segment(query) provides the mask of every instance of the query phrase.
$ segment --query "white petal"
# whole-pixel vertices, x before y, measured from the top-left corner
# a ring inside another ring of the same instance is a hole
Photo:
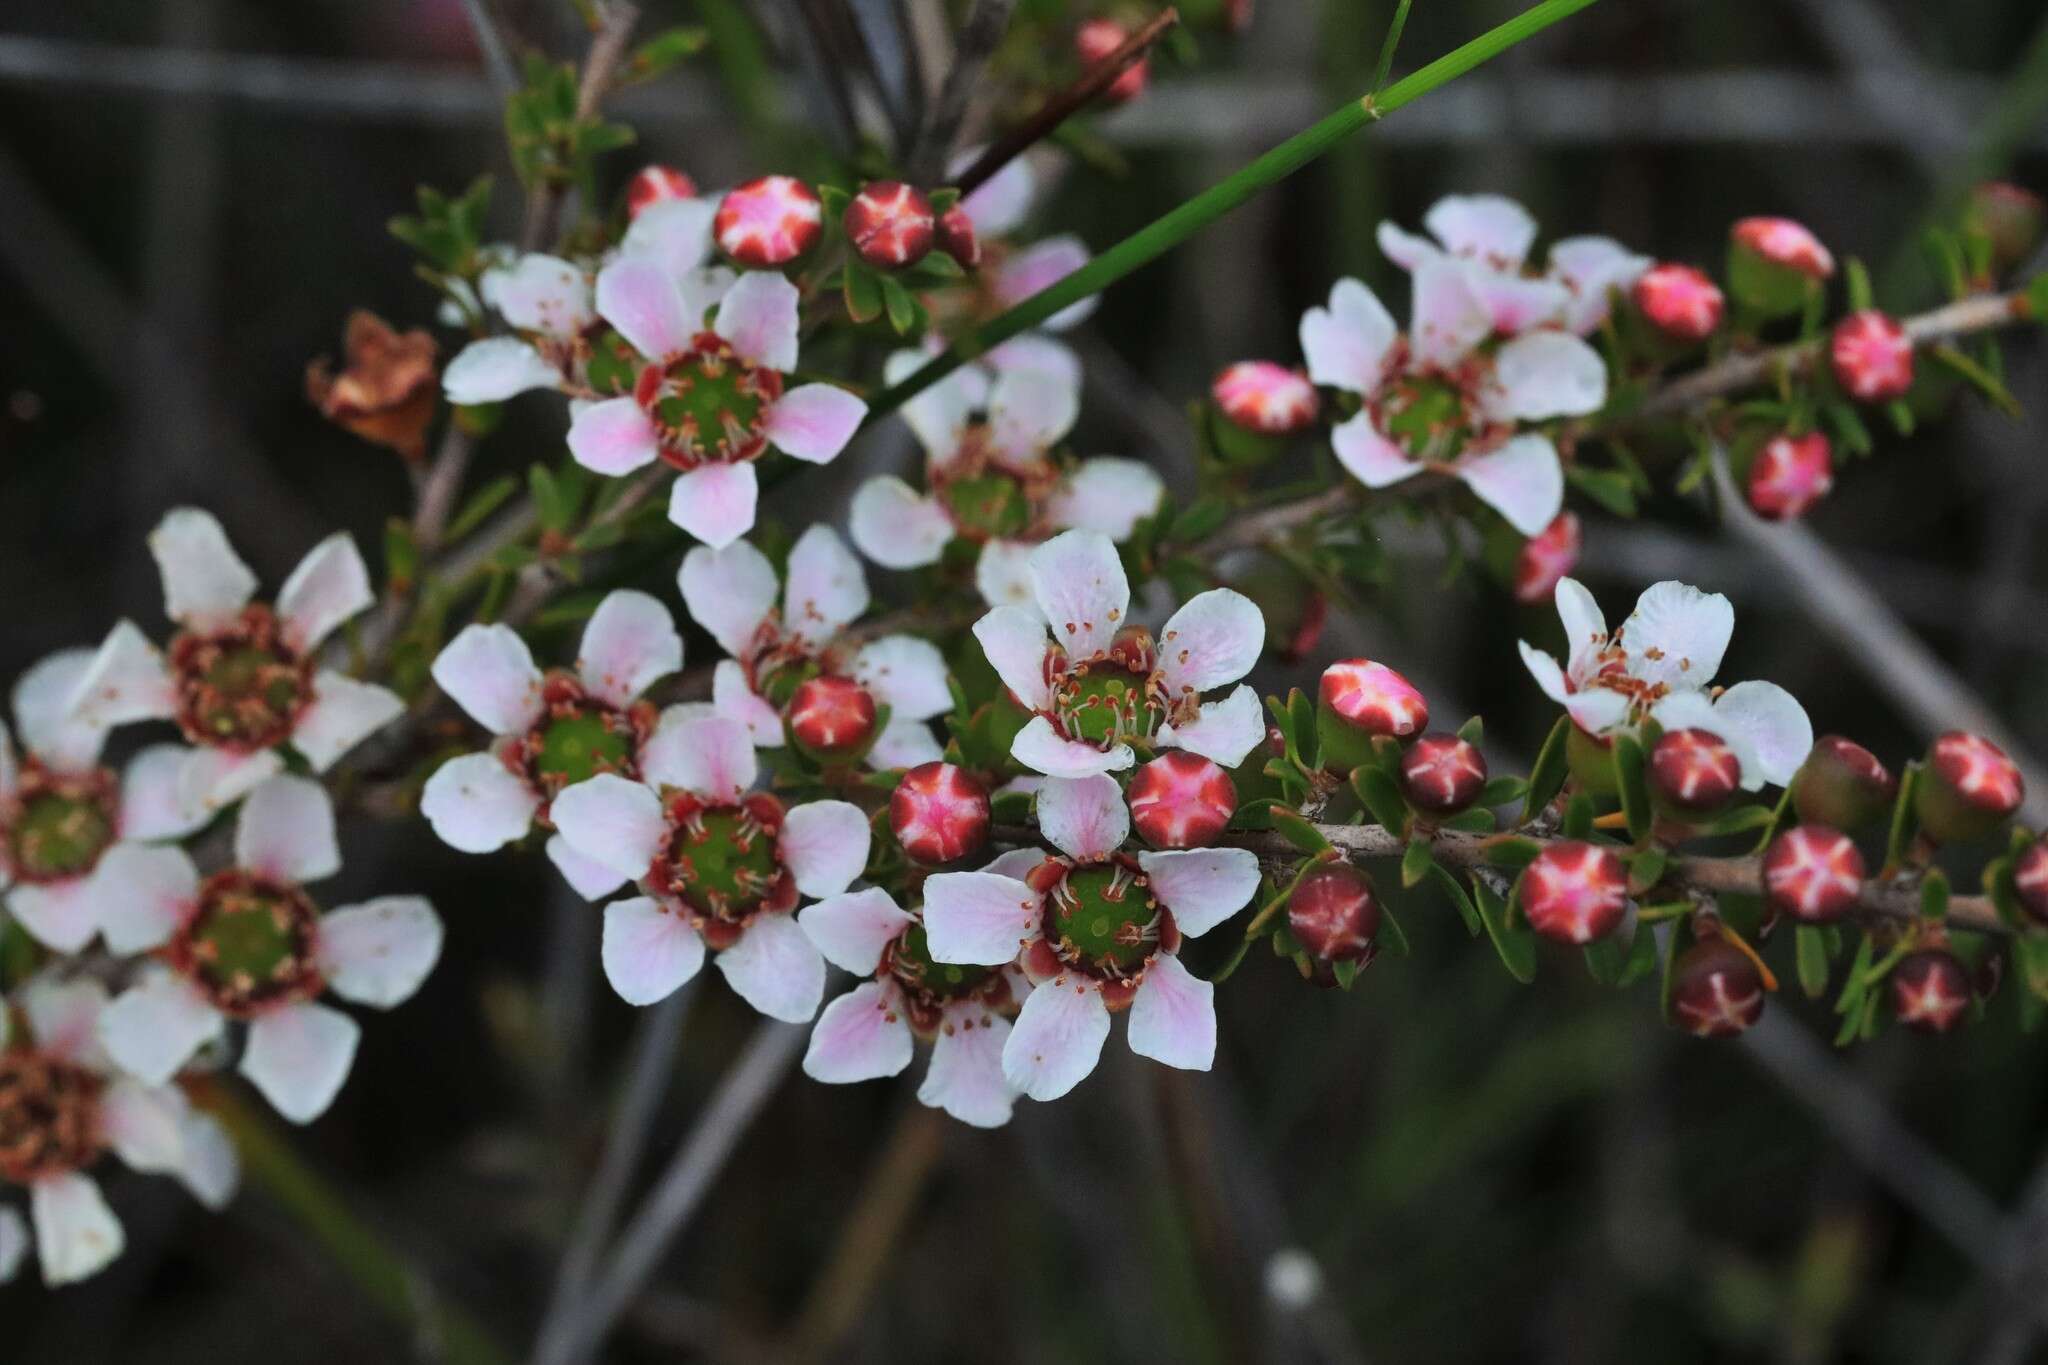
[[[990,607],[1016,606],[1027,609],[1042,640],[1043,628],[1035,608],[1030,571],[1030,558],[1037,545],[1029,542],[998,539],[985,541],[977,558],[975,574],[977,590]]]
[[[162,654],[133,623],[123,620],[115,625],[94,656],[92,664],[74,694],[72,709],[77,720],[86,725],[109,726],[140,720],[167,719],[175,715],[177,702],[173,681]]]
[[[16,996],[38,1050],[95,1071],[105,1071],[109,1065],[98,1038],[98,1021],[108,1002],[106,986],[89,977],[63,980],[40,974],[22,987]]]
[[[852,500],[849,527],[852,539],[866,557],[889,569],[910,569],[934,564],[955,534],[952,521],[937,499],[920,494],[896,476],[881,476],[864,481]]]
[[[123,956],[140,953],[166,943],[195,902],[201,878],[191,858],[179,847],[119,843],[104,856],[91,881],[97,924],[111,950]]]
[[[579,676],[589,692],[621,709],[631,704],[657,680],[682,668],[684,645],[667,608],[656,598],[644,592],[623,589],[610,592],[600,603],[587,624],[581,640],[577,665]]]
[[[11,1207],[0,1206],[0,1284],[7,1283],[15,1277],[31,1245],[27,1224],[18,1211]]]
[[[885,947],[916,919],[901,909],[887,892],[875,887],[828,897],[800,911],[797,922],[829,962],[858,976],[873,975]]]
[[[278,751],[269,749],[245,753],[228,749],[203,747],[187,750],[179,776],[178,799],[185,804],[216,812],[232,805],[264,782],[285,771],[284,761]]]
[[[162,1084],[170,1080],[200,1046],[221,1035],[223,1018],[190,984],[161,968],[153,968],[100,1013],[99,1039],[116,1065],[148,1084]]]
[[[442,842],[465,853],[490,853],[527,834],[541,797],[522,777],[514,774],[494,752],[465,754],[440,765],[426,781],[419,808]]]
[[[824,1083],[850,1083],[897,1075],[909,1064],[913,1054],[912,1032],[894,988],[870,980],[831,1002],[819,1016],[802,1063],[805,1074]]]
[[[84,771],[97,763],[105,737],[105,726],[78,716],[76,706],[82,688],[95,663],[96,650],[81,648],[59,651],[40,660],[20,676],[13,690],[12,703],[21,745],[60,772]]]
[[[869,819],[860,808],[846,801],[828,800],[808,802],[789,809],[777,842],[779,856],[794,877],[799,891],[809,897],[833,896],[843,891],[866,867],[871,839]]]
[[[769,559],[748,542],[737,541],[722,548],[693,547],[685,558],[677,581],[689,616],[710,634],[728,654],[738,657],[750,653],[759,629],[773,611],[780,587]]]
[[[758,771],[754,748],[746,729],[735,721],[716,715],[670,717],[666,712],[642,753],[642,771],[649,783],[682,789],[722,802],[734,802],[752,786]]]
[[[680,476],[672,485],[669,512],[671,522],[710,547],[727,546],[754,529],[759,483],[753,464],[707,464]]]
[[[1746,732],[1758,758],[1758,775],[1761,782],[1787,786],[1813,747],[1813,727],[1804,708],[1788,691],[1768,681],[1748,681],[1729,687],[1713,704],[1716,716]]]
[[[1087,658],[1107,648],[1118,629],[1127,624],[1129,590],[1125,571],[1114,544],[1099,532],[1078,530],[1061,533],[1038,548],[1031,557],[1034,597],[1054,639],[1062,644],[1073,658]]]
[[[960,200],[960,206],[973,222],[977,235],[987,237],[1006,235],[1020,226],[1030,211],[1037,189],[1037,179],[1028,158],[1018,157],[1007,162],[985,182]],[[947,174],[957,177],[976,161],[986,148],[967,148],[958,155]]]
[[[1232,589],[1220,588],[1204,592],[1188,600],[1167,622],[1159,638],[1159,666],[1171,699],[1178,699],[1181,693],[1210,691],[1241,679],[1256,663],[1265,640],[1265,623],[1260,609],[1248,598]]]
[[[799,292],[794,284],[777,272],[753,271],[743,273],[728,291],[718,309],[714,330],[751,364],[786,373],[797,368],[799,340]]]
[[[163,582],[167,615],[182,624],[218,622],[237,613],[250,599],[257,585],[257,577],[233,549],[220,523],[209,513],[193,508],[177,508],[166,515],[148,537],[149,547],[157,563]]]
[[[1024,368],[1000,374],[989,395],[988,410],[991,440],[994,452],[1022,463],[1044,454],[1068,434],[1078,418],[1080,403],[1079,385],[1054,371]]]
[[[937,873],[926,880],[924,916],[929,952],[935,961],[971,965],[1001,965],[1015,960],[1025,944],[1039,934],[1042,906],[1040,895],[1018,879],[992,872]]]
[[[375,600],[367,566],[352,536],[338,532],[320,543],[301,560],[280,590],[275,604],[289,645],[302,654],[312,652],[340,625],[371,606]]]
[[[777,748],[784,746],[785,736],[781,717],[776,709],[752,690],[746,679],[745,670],[736,660],[719,661],[713,672],[713,705],[717,714],[745,726],[753,743],[758,747]]]
[[[737,281],[738,275],[730,268],[723,266],[709,266],[685,272],[677,277],[676,283],[682,299],[685,317],[699,330],[703,330],[703,321],[723,300]]]
[[[397,894],[334,910],[320,920],[317,959],[331,989],[347,1001],[389,1009],[407,1000],[418,990],[439,959],[444,939],[443,924],[428,900],[419,896]]]
[[[1384,255],[1397,266],[1412,273],[1426,261],[1440,257],[1443,253],[1437,243],[1425,237],[1410,233],[1390,221],[1382,220],[1376,228],[1376,240]]]
[[[126,1244],[121,1225],[107,1205],[96,1182],[82,1174],[72,1173],[41,1178],[30,1186],[30,1200],[36,1247],[45,1285],[54,1288],[89,1278],[117,1258]]]
[[[476,406],[503,401],[527,391],[558,388],[563,374],[528,343],[513,337],[494,337],[470,342],[449,362],[442,375],[443,394],[450,403],[460,406]]]
[[[1139,521],[1156,513],[1166,488],[1156,470],[1138,460],[1104,456],[1086,460],[1054,489],[1046,504],[1046,513],[1056,527],[1099,531],[1120,543],[1130,537]]]
[[[717,199],[709,197],[664,200],[643,208],[632,221],[620,245],[621,255],[648,257],[674,277],[699,269],[711,254]]]
[[[1181,932],[1188,937],[1200,937],[1241,910],[1258,890],[1260,874],[1256,855],[1245,849],[1203,848],[1178,851],[1140,853],[1140,863],[1158,899],[1170,909]]]
[[[939,743],[930,724],[923,721],[891,718],[863,759],[870,769],[880,771],[906,769],[944,758],[944,746]]]
[[[13,739],[4,721],[0,721],[0,800],[13,796],[20,774]],[[0,867],[0,888],[7,884],[7,873],[5,867]]]
[[[1163,724],[1155,739],[1160,746],[1186,749],[1230,769],[1239,765],[1265,737],[1265,716],[1256,692],[1249,685],[1240,685],[1223,699],[1203,703],[1194,721],[1181,724]]]
[[[628,1003],[641,1007],[663,1000],[700,971],[706,954],[702,939],[682,916],[664,910],[651,899],[640,897],[615,902],[605,908],[601,955],[605,974],[619,996]]]
[[[250,792],[239,814],[233,843],[237,866],[295,884],[320,880],[341,870],[334,806],[324,787],[309,779],[289,774],[270,778]]]
[[[611,773],[602,773],[564,790],[551,804],[551,820],[575,851],[628,877],[637,878],[647,873],[668,827],[660,799],[648,787]]]
[[[867,609],[870,597],[861,563],[831,527],[817,523],[806,530],[790,551],[783,597],[783,624],[785,629],[818,646],[830,642],[842,628]]]
[[[1002,1072],[1002,1052],[1012,1029],[1008,1021],[971,1002],[947,1005],[939,1035],[934,1042],[926,1075],[916,1094],[920,1103],[942,1110],[957,1120],[981,1128],[997,1127],[1009,1122],[1016,1092]]]
[[[1448,370],[1454,368],[1494,330],[1491,311],[1472,282],[1472,267],[1458,260],[1438,259],[1424,263],[1413,276],[1414,302],[1410,335],[1416,360],[1426,367]]]
[[[352,748],[405,713],[405,703],[396,693],[376,684],[361,682],[333,670],[322,670],[315,679],[313,701],[294,726],[290,741],[316,773],[324,773]]]
[[[145,1173],[174,1174],[184,1162],[182,1124],[186,1107],[181,1093],[167,1088],[145,1086],[131,1078],[119,1077],[110,1082],[102,1095],[100,1105],[101,1131],[108,1144],[129,1168]]]
[[[214,1212],[224,1209],[231,1200],[240,1182],[240,1166],[238,1152],[223,1126],[211,1115],[188,1108],[182,1121],[181,1143],[185,1157],[177,1174],[186,1187],[203,1206]]]
[[[1055,732],[1047,718],[1041,715],[1035,717],[1012,739],[1011,756],[1026,767],[1050,777],[1075,778],[1127,769],[1134,764],[1134,755],[1129,745],[1117,744],[1106,752],[1091,744],[1063,739]]]
[[[976,621],[973,631],[988,660],[1002,682],[1026,708],[1036,710],[1049,704],[1050,694],[1043,672],[1048,643],[1043,617],[1029,609],[1005,606],[995,608]]]
[[[1673,689],[1695,689],[1707,686],[1718,670],[1734,627],[1733,607],[1724,595],[1705,593],[1687,584],[1667,579],[1645,590],[1619,632],[1631,674],[1648,682],[1669,684]]]
[[[1537,421],[1596,412],[1607,402],[1607,371],[1599,353],[1577,336],[1547,328],[1517,336],[1505,343],[1495,357],[1495,368],[1485,401],[1489,415],[1500,421]]]
[[[430,668],[435,681],[460,707],[496,736],[522,732],[538,722],[544,710],[539,692],[542,678],[523,639],[508,625],[497,623],[467,625],[438,655]]]
[[[1129,1011],[1128,1040],[1133,1052],[1181,1069],[1208,1070],[1213,1063],[1217,1035],[1212,984],[1191,975],[1173,954],[1159,954],[1147,968]]]
[[[978,365],[960,368],[905,402],[899,412],[930,458],[942,463],[952,458],[974,413],[986,407],[988,392],[988,376]],[[902,382],[934,358],[924,350],[905,350],[892,353],[885,364],[884,381],[892,385]]]
[[[1567,643],[1565,674],[1575,682],[1583,682],[1591,675],[1597,657],[1609,644],[1609,634],[1603,613],[1590,591],[1577,579],[1566,577],[1560,579],[1553,591],[1553,596]]]
[[[306,1002],[268,1012],[252,1022],[238,1071],[255,1085],[282,1117],[299,1124],[311,1122],[330,1107],[353,1063],[360,1037],[360,1026],[346,1014],[322,1004]]]
[[[1510,336],[1562,321],[1570,302],[1570,292],[1559,282],[1504,273],[1476,264],[1467,265],[1467,279],[1487,310],[1494,332]]]
[[[1027,998],[1002,1052],[1005,1078],[1021,1092],[1042,1102],[1063,1096],[1095,1069],[1110,1026],[1109,1013],[1094,985],[1073,977],[1063,977],[1039,984]]]
[[[123,839],[153,840],[182,838],[204,825],[211,814],[202,806],[186,801],[179,778],[190,751],[178,744],[157,744],[140,751],[129,763],[123,774],[119,826]]]
[[[1083,378],[1081,362],[1071,346],[1045,334],[1027,332],[997,345],[981,357],[981,362],[998,375],[1027,370],[1035,370],[1053,375],[1077,390],[1081,387]]]
[[[1502,269],[1520,268],[1537,234],[1537,223],[1522,205],[1506,197],[1490,194],[1449,195],[1436,202],[1424,216],[1424,225],[1449,252],[1487,261]]]
[[[1042,835],[1069,856],[1080,861],[1098,860],[1119,849],[1130,834],[1129,814],[1122,791],[1114,778],[1101,774],[1077,778],[1052,778],[1041,787],[1037,797],[1037,821]]]
[[[674,274],[646,256],[630,255],[619,258],[599,273],[595,286],[596,310],[643,356],[656,361],[685,348],[699,328],[698,320],[689,316]]]
[[[1525,666],[1546,696],[1561,705],[1565,703],[1569,695],[1563,671],[1552,656],[1536,649],[1524,640],[1517,643]]]
[[[1368,410],[1359,412],[1332,430],[1332,449],[1346,470],[1368,488],[1379,489],[1398,483],[1421,471],[1424,466],[1398,445],[1379,432],[1372,413]]]
[[[1563,504],[1563,474],[1556,450],[1547,437],[1531,433],[1513,438],[1496,451],[1458,461],[1456,476],[1521,534],[1534,536],[1550,524]]]
[[[825,961],[789,915],[767,915],[756,918],[733,946],[717,954],[716,964],[733,990],[763,1015],[793,1023],[807,1022],[816,1014],[824,990]]]
[[[1369,288],[1357,279],[1344,278],[1333,287],[1328,308],[1311,308],[1300,321],[1299,338],[1312,382],[1363,396],[1377,392],[1385,376],[1387,358],[1398,332],[1392,316]]]
[[[541,333],[560,340],[574,340],[594,319],[591,304],[591,288],[582,269],[557,257],[541,253],[528,253],[508,268],[487,273],[481,282],[484,299],[515,330]],[[635,230],[646,216],[644,212],[633,224]]]
[[[598,901],[611,894],[631,880],[616,870],[578,853],[564,838],[556,834],[549,837],[545,845],[546,855],[574,891],[588,901]]]
[[[869,407],[861,398],[834,384],[814,383],[796,387],[774,403],[764,416],[762,432],[775,447],[797,459],[812,464],[828,464],[845,449],[865,418]]]
[[[1092,255],[1078,236],[1062,234],[1033,244],[1009,255],[995,268],[991,291],[1008,308],[1040,293],[1087,265]],[[1042,325],[1048,331],[1065,331],[1085,320],[1099,304],[1099,296],[1089,296],[1051,316]]]
[[[19,884],[5,894],[6,909],[31,936],[50,949],[62,953],[76,953],[90,941],[98,929],[98,904],[92,892],[93,878],[82,876],[59,881]]]
[[[1581,236],[1554,241],[1549,252],[1549,275],[1565,283],[1573,295],[1563,320],[1570,331],[1583,336],[1597,329],[1610,314],[1614,292],[1626,293],[1655,262],[1631,251],[1609,237]]]
[[[890,635],[864,645],[854,659],[853,675],[881,702],[889,706],[896,719],[925,720],[943,714],[952,708],[946,663],[938,647],[930,641],[909,635]]]
[[[576,463],[599,474],[617,477],[636,471],[655,461],[660,451],[660,435],[651,419],[632,396],[621,396],[590,403],[575,409],[567,436],[567,445]]]

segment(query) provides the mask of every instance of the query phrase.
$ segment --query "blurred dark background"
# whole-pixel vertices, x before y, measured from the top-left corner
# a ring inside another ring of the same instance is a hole
[[[1940,1042],[1892,1033],[1849,1054],[1827,1047],[1834,1019],[1789,988],[1743,1044],[1697,1044],[1661,1027],[1650,987],[1614,996],[1563,956],[1522,988],[1434,902],[1406,912],[1416,956],[1381,960],[1351,994],[1310,990],[1261,952],[1218,995],[1224,1043],[1212,1076],[1169,1076],[1112,1041],[1095,1078],[993,1134],[948,1125],[931,1152],[905,1079],[856,1087],[782,1084],[604,1358],[754,1360],[847,1287],[820,1274],[855,1247],[849,1328],[819,1354],[852,1360],[2017,1361],[2048,1358],[2048,1045],[2019,1031],[2010,984],[1983,1024]],[[276,6],[245,0],[13,0],[0,40],[0,678],[129,614],[155,632],[163,617],[143,534],[178,501],[211,507],[270,586],[331,527],[351,528],[370,554],[408,492],[398,461],[325,423],[304,399],[302,373],[360,305],[403,325],[432,326],[432,297],[384,226],[423,182],[450,189],[495,170],[499,236],[513,234],[517,199],[461,0]],[[1919,226],[1980,176],[2048,189],[2048,23],[2035,0],[1610,0],[1394,117],[1115,290],[1078,342],[1091,370],[1079,449],[1137,454],[1186,479],[1185,403],[1230,359],[1295,356],[1294,322],[1340,272],[1366,277],[1404,313],[1405,287],[1371,239],[1381,216],[1413,224],[1440,193],[1491,190],[1522,198],[1554,236],[1601,231],[1655,255],[1716,265],[1734,217],[1784,213],[1873,267],[1883,304],[1904,313],[1936,298],[1910,247]],[[420,888],[449,921],[447,958],[416,1001],[367,1023],[359,1064],[332,1113],[296,1138],[311,1164],[441,1294],[523,1354],[607,1127],[635,1019],[598,976],[596,913],[569,901],[538,858],[466,859],[405,824],[350,827],[350,868],[328,897]],[[1585,576],[1616,621],[1646,583],[1673,575],[1732,596],[1739,620],[1725,678],[1771,677],[1801,696],[1821,730],[1850,733],[1896,765],[1948,721],[1993,717],[2018,751],[2048,753],[2043,347],[2015,335],[2006,355],[2024,421],[1969,406],[1847,469],[1809,527],[1769,547],[1670,497],[1625,524],[1589,508]],[[161,1179],[108,1176],[131,1246],[115,1268],[80,1289],[0,1289],[0,1360],[33,1363],[435,1359],[433,1338],[392,1324],[259,1187],[212,1217]],[[1365,86],[1391,6],[1386,0],[1263,0],[1251,29],[1096,127],[1121,177],[1072,166],[1034,222],[1104,247]],[[1395,536],[1391,587],[1334,620],[1322,654],[1370,652],[1422,680],[1444,720],[1483,710],[1496,766],[1525,762],[1552,719],[1514,657],[1513,638],[1552,629],[1482,581],[1444,582],[1440,551]],[[643,146],[613,159],[613,190],[641,159],[669,160],[714,186],[760,171],[709,60],[615,104]],[[707,972],[652,1139],[649,1174],[688,1129],[755,1019]],[[1396,66],[1407,70],[1511,14],[1507,0],[1422,0]],[[559,452],[560,414],[530,399],[483,449],[479,478]],[[889,1235],[845,1224],[876,1177],[930,1157]],[[567,57],[585,41],[566,3],[507,0],[514,31]],[[1850,646],[1875,624],[1905,626],[1914,658]],[[693,0],[648,0],[644,31],[696,18]],[[841,469],[902,456],[881,434]],[[760,0],[769,39],[788,29],[789,5]],[[793,66],[775,97],[802,124]]]

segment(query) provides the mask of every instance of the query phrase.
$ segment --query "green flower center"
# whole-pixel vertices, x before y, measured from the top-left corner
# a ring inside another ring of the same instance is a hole
[[[947,1000],[964,996],[980,988],[998,969],[990,967],[935,962],[930,955],[925,928],[918,922],[909,927],[889,948],[889,969],[906,989],[939,1000]]]
[[[312,666],[284,641],[275,617],[267,606],[247,607],[236,623],[211,635],[182,634],[173,642],[170,653],[179,699],[178,721],[192,742],[245,751],[271,747],[289,738],[296,717],[312,699]]]
[[[1108,976],[1126,976],[1143,967],[1157,948],[1159,908],[1144,877],[1119,862],[1073,868],[1047,900],[1047,936],[1064,959]]]
[[[989,472],[948,482],[943,491],[944,502],[961,534],[977,541],[1018,536],[1028,528],[1032,515],[1031,499],[1019,482],[1008,474]]]
[[[1152,674],[1137,671],[1112,660],[1099,660],[1079,665],[1063,677],[1056,686],[1054,708],[1061,733],[1068,738],[1094,744],[1106,750],[1121,742],[1151,739],[1163,714],[1153,684]]]
[[[543,725],[538,731],[539,747],[535,762],[537,774],[550,790],[558,791],[603,772],[621,772],[631,767],[632,737],[629,724],[620,713],[591,709],[559,717]]]
[[[1406,378],[1392,384],[1380,402],[1380,429],[1418,459],[1439,461],[1453,458],[1463,448],[1471,423],[1466,397],[1457,386],[1441,378]]]
[[[10,861],[17,875],[29,882],[53,881],[90,873],[116,836],[111,805],[91,796],[45,792],[27,797],[9,831]]]
[[[775,838],[748,811],[736,808],[715,808],[701,811],[692,823],[678,828],[670,846],[671,888],[698,913],[730,920],[739,920],[761,907],[784,875]]]
[[[261,1007],[317,995],[321,983],[313,959],[319,912],[301,889],[236,869],[214,875],[201,889],[198,910],[173,939],[169,952],[172,962],[224,1013],[244,1017]]]
[[[746,363],[716,334],[704,333],[695,338],[692,349],[662,365],[650,365],[640,373],[635,397],[661,428],[664,457],[685,470],[709,462],[739,462],[754,459],[767,444],[761,429],[767,409],[782,393],[782,375]]]

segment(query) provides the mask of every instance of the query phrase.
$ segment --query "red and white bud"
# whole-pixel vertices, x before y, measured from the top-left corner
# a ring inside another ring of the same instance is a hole
[[[1523,871],[1519,885],[1519,902],[1532,930],[1557,942],[1582,945],[1604,938],[1620,924],[1628,901],[1626,867],[1611,849],[1585,842],[1567,840],[1547,845]]]
[[[697,197],[698,189],[693,179],[680,169],[660,164],[649,164],[636,173],[629,182],[626,191],[626,200],[629,217],[637,218],[642,211],[656,203]]]
[[[1732,749],[1718,736],[1700,728],[1672,730],[1661,736],[1647,757],[1646,778],[1654,799],[1681,816],[1706,816],[1724,807],[1741,785],[1740,763]]]
[[[1351,864],[1338,862],[1316,868],[1303,876],[1288,896],[1288,928],[1304,951],[1320,963],[1370,962],[1375,953],[1382,912],[1370,876]]]
[[[1318,689],[1317,730],[1322,766],[1333,772],[1347,772],[1371,758],[1373,738],[1383,735],[1403,742],[1425,730],[1429,716],[1428,704],[1418,689],[1396,671],[1372,660],[1357,658],[1334,662],[1322,675]]]
[[[867,264],[883,271],[910,267],[923,259],[933,247],[938,223],[929,199],[922,191],[902,181],[879,181],[866,184],[847,206],[841,224],[856,255]]]
[[[1798,312],[1821,282],[1832,276],[1835,266],[1830,252],[1803,226],[1788,219],[1762,217],[1739,220],[1732,229],[1728,261],[1729,290],[1741,306],[1762,317],[1775,318]]]
[[[1632,289],[1633,302],[1643,317],[1663,335],[1687,343],[1704,340],[1719,328],[1725,312],[1725,298],[1719,286],[1704,272],[1687,264],[1666,262],[1655,265],[1638,277]]]
[[[1768,440],[1755,456],[1746,481],[1745,494],[1752,509],[1767,521],[1798,519],[1832,489],[1832,448],[1826,436],[1817,431],[1799,437],[1781,434]]]
[[[1859,829],[1888,816],[1898,793],[1898,780],[1869,750],[1837,734],[1818,738],[1789,787],[1793,805],[1802,823],[1824,825],[1846,830]]]
[[[1164,849],[1185,849],[1208,845],[1222,832],[1237,807],[1237,793],[1229,773],[1215,763],[1189,751],[1175,748],[1139,768],[1130,783],[1127,796],[1134,828],[1153,846]]]
[[[868,746],[876,735],[877,709],[873,696],[859,682],[843,676],[823,675],[804,681],[793,694],[787,712],[791,732],[803,747],[821,756],[836,757],[858,753]]]
[[[1972,993],[1969,975],[1958,958],[1945,948],[1926,948],[1907,955],[1892,972],[1890,979],[1890,992],[1895,1017],[1902,1024],[1930,1034],[1947,1034],[1961,1023],[1970,1008]]]
[[[982,248],[974,221],[964,208],[956,205],[940,216],[937,223],[935,240],[937,247],[965,270],[972,271],[980,267],[983,257]]]
[[[1673,965],[1670,1006],[1673,1023],[1698,1038],[1729,1038],[1745,1032],[1761,1018],[1767,992],[1754,960],[1716,933],[1686,949]]]
[[[1826,280],[1834,274],[1835,266],[1832,255],[1811,231],[1796,221],[1778,217],[1751,217],[1738,220],[1731,229],[1732,242],[1739,248],[1752,253],[1765,262],[1795,271],[1817,281]]]
[[[2012,877],[2015,897],[2021,909],[2037,923],[2048,925],[2048,841],[2036,840],[2013,860]]]
[[[1835,325],[1830,342],[1830,361],[1835,378],[1842,389],[1854,399],[1868,403],[1887,402],[1906,395],[1914,378],[1914,349],[1901,324],[1881,311],[1869,309],[1848,315]]]
[[[1762,859],[1764,898],[1770,909],[1804,924],[1829,924],[1841,919],[1858,903],[1866,870],[1861,852],[1848,836],[1826,825],[1803,824],[1777,835]]]
[[[1928,752],[1921,781],[1915,786],[1915,810],[1922,832],[1937,842],[1969,840],[1989,834],[2018,810],[2024,797],[2024,781],[2015,763],[1996,745],[1981,736],[1953,730],[1936,737]]]
[[[1282,435],[1300,432],[1316,422],[1320,403],[1318,392],[1304,372],[1269,361],[1251,360],[1231,364],[1217,375],[1210,389],[1218,410],[1228,421],[1244,430],[1267,435]]]
[[[1985,234],[1991,245],[1993,270],[2001,273],[2018,267],[2033,255],[2048,228],[2048,204],[2037,194],[2007,182],[1984,182],[1972,189],[1965,222],[1971,229]]]
[[[817,192],[808,184],[787,175],[770,175],[744,183],[725,194],[714,218],[714,235],[721,250],[736,263],[756,269],[777,268],[804,256],[816,246],[823,233],[823,208]]]
[[[1082,24],[1075,34],[1075,50],[1083,66],[1091,68],[1105,61],[1131,38],[1131,31],[1112,19],[1098,18]],[[1149,56],[1140,58],[1121,73],[1102,95],[1105,102],[1115,105],[1125,104],[1143,94],[1149,79]]]
[[[1512,591],[1516,600],[1527,605],[1552,602],[1557,583],[1575,570],[1583,548],[1582,524],[1576,514],[1566,509],[1538,534],[1525,540],[1517,552],[1514,563]]]
[[[1421,736],[1403,753],[1400,772],[1403,794],[1416,809],[1435,815],[1451,815],[1469,808],[1479,797],[1487,781],[1488,767],[1478,748],[1454,733],[1435,732]]]
[[[991,819],[989,792],[977,779],[956,765],[931,761],[907,770],[891,796],[889,814],[892,831],[905,852],[917,862],[934,865],[953,863],[977,853],[987,843]]]

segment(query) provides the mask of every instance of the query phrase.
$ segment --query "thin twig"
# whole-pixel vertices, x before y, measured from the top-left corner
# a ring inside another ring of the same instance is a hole
[[[493,94],[501,105],[508,100],[518,88],[519,83],[516,69],[495,11],[495,0],[461,0],[463,9],[473,31]]]
[[[954,62],[937,99],[929,110],[908,170],[916,184],[932,183],[943,174],[975,90],[979,87],[988,61],[1004,36],[1017,0],[976,0],[975,7],[960,31],[955,48]]]
[[[641,11],[631,0],[611,0],[601,6],[599,24],[587,53],[579,81],[575,114],[578,124],[592,120],[613,83]],[[555,238],[561,209],[569,188],[565,182],[545,177],[531,188],[519,248],[524,252],[536,251]]]

